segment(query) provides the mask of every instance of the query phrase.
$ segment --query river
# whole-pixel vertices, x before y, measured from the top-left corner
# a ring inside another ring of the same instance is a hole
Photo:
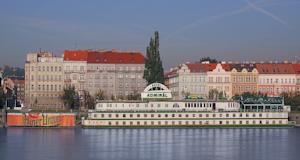
[[[241,160],[300,160],[300,128],[257,129],[253,128],[248,129],[244,128],[226,129],[82,129],[78,128],[74,129],[65,129],[9,128],[7,129],[0,129],[0,159],[3,160],[99,160],[113,160],[117,159],[138,160],[146,159],[161,160],[224,160],[228,159]]]

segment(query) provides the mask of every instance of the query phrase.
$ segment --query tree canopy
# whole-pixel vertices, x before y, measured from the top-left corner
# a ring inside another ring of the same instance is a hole
[[[154,38],[152,37],[151,36],[149,45],[146,50],[145,67],[144,73],[144,77],[147,81],[149,85],[150,84],[156,82],[160,83],[164,83],[164,70],[162,64],[161,57],[160,59],[159,42],[159,33],[157,30],[154,34]]]
[[[62,98],[64,102],[64,104],[68,106],[68,108],[73,109],[77,109],[79,106],[79,96],[77,92],[76,91],[74,86],[66,86],[64,89],[63,97]]]
[[[208,57],[204,57],[202,58],[201,58],[199,62],[201,63],[204,62],[208,61],[210,63],[218,63],[218,61],[216,59]]]

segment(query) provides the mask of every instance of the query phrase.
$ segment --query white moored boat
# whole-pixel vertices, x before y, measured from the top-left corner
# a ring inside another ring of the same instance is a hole
[[[179,101],[171,100],[172,98],[171,92],[163,85],[158,83],[155,83],[148,86],[141,95],[142,101],[102,101],[96,104],[95,109],[89,111],[87,119],[83,119],[82,122],[83,127],[197,127],[224,126],[222,127],[255,126],[259,127],[262,126],[289,126],[288,116],[288,112],[290,112],[290,106],[285,106],[283,98],[279,97],[250,98],[239,101],[220,101],[198,100],[185,100]]]

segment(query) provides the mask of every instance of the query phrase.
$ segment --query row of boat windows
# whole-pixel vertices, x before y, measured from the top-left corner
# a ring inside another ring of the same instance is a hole
[[[206,124],[204,125],[212,124],[208,122],[210,121],[171,121],[173,122],[165,121],[157,121],[155,124],[155,121],[142,121],[144,122],[136,121],[135,123],[132,121],[127,122],[125,121],[121,122],[115,121],[112,122],[110,121],[109,120],[108,125],[201,125]],[[234,124],[232,125],[238,124],[242,125],[243,124],[282,124],[282,122],[280,119],[277,123],[275,120],[271,121],[267,120],[268,121],[258,121],[252,120],[254,121],[230,121],[232,122],[228,121],[217,121],[217,124],[221,125],[225,124],[230,125],[228,124]]]
[[[206,117],[206,118],[213,117],[217,117],[215,116],[222,117],[230,117],[230,114],[227,113],[227,114],[190,114],[100,114],[100,116],[101,117],[98,117],[99,114],[95,114],[93,115],[95,119],[96,118],[112,118],[113,116],[117,118],[138,118],[147,118],[149,117],[154,118],[158,118],[162,117],[166,118],[171,117],[183,117],[190,118],[188,117],[194,118],[201,117],[199,118]],[[254,118],[257,117],[262,117],[262,115],[261,113],[257,114],[253,113],[254,114],[245,114],[239,113],[241,114],[232,114],[232,117],[239,117],[237,118],[246,117],[250,117]]]
[[[211,107],[215,108],[216,107],[216,103],[203,103],[195,102],[193,103],[185,103],[185,107],[190,107],[188,108],[193,107],[207,107],[211,108]],[[235,107],[234,103],[228,103],[228,107],[230,108]]]
[[[185,103],[185,107],[207,107],[211,108],[212,107],[216,107],[216,103]]]
[[[126,104],[118,105],[117,103],[115,104],[108,103],[106,104],[99,104],[100,107],[105,107],[103,106],[110,107],[114,107],[112,106],[117,107],[142,107],[140,106],[146,107],[150,106],[151,107],[160,107],[164,106],[165,107],[169,107],[169,105],[170,104],[166,103],[163,105],[164,104],[157,103],[155,106],[153,103],[149,104],[148,103],[142,104],[138,103],[128,104],[124,105]],[[185,103],[185,107],[207,107],[211,108],[212,107],[216,107],[216,103],[204,103],[196,102],[194,103]],[[174,108],[178,108],[179,106],[179,104],[177,103],[175,103],[171,105]],[[230,107],[234,107],[234,103],[228,103],[229,108]]]

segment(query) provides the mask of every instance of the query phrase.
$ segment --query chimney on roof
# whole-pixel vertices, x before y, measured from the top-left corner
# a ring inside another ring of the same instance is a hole
[[[221,64],[226,64],[226,61],[221,61]]]

